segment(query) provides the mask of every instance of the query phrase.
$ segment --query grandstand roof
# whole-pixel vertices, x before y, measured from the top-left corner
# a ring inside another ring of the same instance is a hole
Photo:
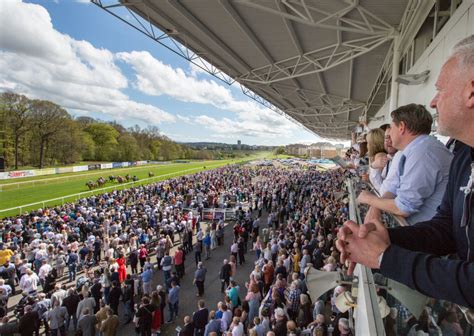
[[[200,66],[229,83],[236,81],[244,86],[244,93],[272,108],[282,112],[318,135],[329,138],[346,139],[350,137],[350,131],[357,123],[361,115],[373,116],[385,100],[386,94],[380,79],[389,73],[393,39],[409,26],[423,2],[433,5],[431,0],[263,0],[167,0],[122,0],[116,5],[103,5],[104,0],[92,0],[97,4],[110,12],[116,6],[126,8],[136,21],[134,26],[160,43],[171,37],[182,44],[177,52],[191,61],[201,61]],[[156,32],[152,26],[159,28],[164,34]],[[172,43],[168,41],[167,47],[171,48]]]

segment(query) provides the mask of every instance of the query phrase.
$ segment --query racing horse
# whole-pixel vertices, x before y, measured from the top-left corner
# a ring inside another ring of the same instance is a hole
[[[89,180],[86,184],[86,185],[89,189],[90,190],[94,189],[98,187],[98,183],[91,180]]]
[[[105,178],[101,176],[101,177],[98,178],[96,182],[98,183],[96,184],[100,187],[102,186],[106,183],[106,179]]]

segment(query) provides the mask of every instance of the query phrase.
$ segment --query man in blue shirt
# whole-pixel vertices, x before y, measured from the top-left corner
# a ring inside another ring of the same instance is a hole
[[[166,322],[170,323],[173,322],[174,318],[177,317],[178,313],[179,299],[179,295],[180,287],[175,283],[177,282],[173,281],[171,283],[171,288],[168,294],[168,303],[170,314],[169,320]]]
[[[151,286],[151,282],[153,274],[151,267],[148,266],[143,272],[141,275],[141,277],[143,285],[143,294],[147,294],[150,295],[152,290]]]
[[[438,113],[438,133],[454,138],[460,142],[456,149],[454,158],[450,169],[448,185],[441,204],[432,219],[407,227],[401,227],[387,230],[379,221],[358,226],[353,222],[346,222],[339,231],[336,246],[341,252],[341,261],[350,260],[352,269],[356,262],[379,270],[384,275],[434,298],[447,300],[469,308],[474,308],[474,191],[474,34],[457,43],[451,56],[442,68],[436,84],[437,92],[431,103],[431,107],[436,108]],[[458,259],[445,259],[441,256],[456,254]]]
[[[385,211],[397,215],[405,217],[408,223],[412,224],[432,218],[441,202],[448,181],[449,169],[453,154],[437,139],[429,136],[433,119],[424,106],[416,104],[410,104],[398,108],[391,113],[392,119],[390,134],[393,146],[401,152],[397,173],[399,177],[392,185],[387,186],[385,193],[380,197],[364,190],[359,196],[358,201],[371,206],[366,222],[371,219],[380,219],[380,211]]]
[[[196,286],[199,292],[195,295],[200,297],[204,295],[204,284],[207,271],[207,269],[203,266],[202,262],[199,262],[197,268],[195,272],[194,279],[193,281]]]

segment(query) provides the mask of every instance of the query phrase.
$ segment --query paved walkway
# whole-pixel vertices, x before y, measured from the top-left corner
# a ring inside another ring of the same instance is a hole
[[[203,260],[203,264],[207,268],[207,272],[205,284],[205,293],[203,297],[209,310],[215,310],[218,302],[223,300],[224,296],[220,291],[221,285],[219,273],[224,259],[229,258],[230,254],[230,246],[233,238],[232,223],[225,226],[224,245],[218,247],[211,252],[211,258],[207,260]],[[175,335],[175,330],[178,325],[183,325],[183,320],[184,316],[188,315],[192,316],[193,312],[197,310],[197,303],[200,298],[196,297],[197,290],[193,283],[194,272],[196,269],[194,255],[193,251],[186,256],[185,267],[185,275],[181,280],[181,284],[179,308],[178,317],[174,323],[163,325],[161,335]],[[241,266],[237,266],[237,273],[235,279],[241,288],[240,294],[242,300],[246,294],[245,283],[248,279],[250,273],[253,269],[256,258],[254,251],[249,251],[246,255],[246,262]],[[129,324],[120,329],[118,335],[134,335],[134,330],[133,324]],[[159,284],[163,284],[164,278],[162,271],[156,271],[153,281],[153,289]],[[165,320],[168,320],[169,314],[168,307],[165,310]]]

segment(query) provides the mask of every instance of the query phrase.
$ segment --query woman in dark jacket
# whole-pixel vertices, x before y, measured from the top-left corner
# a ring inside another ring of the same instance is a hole
[[[308,324],[312,322],[312,313],[311,304],[307,295],[305,294],[301,294],[300,297],[300,304],[297,319],[298,326],[301,328],[305,328]]]

